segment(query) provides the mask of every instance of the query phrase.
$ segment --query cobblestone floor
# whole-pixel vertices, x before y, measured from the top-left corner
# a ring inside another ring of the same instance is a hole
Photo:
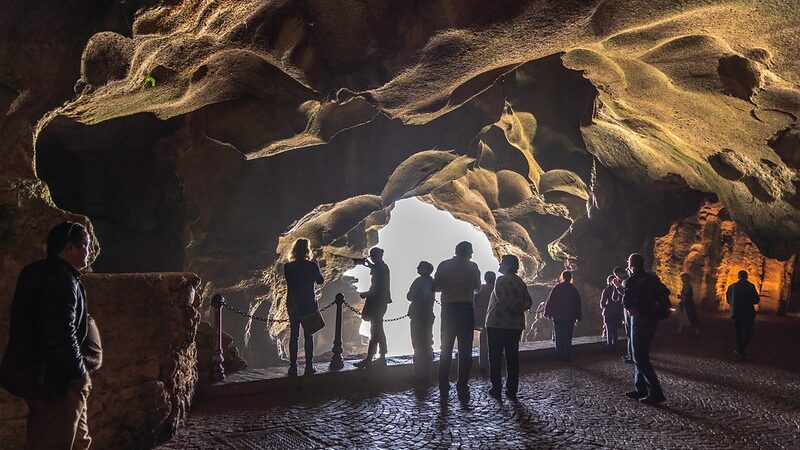
[[[486,394],[488,379],[479,377],[472,381],[469,403],[458,402],[453,388],[448,402],[441,404],[437,388],[418,394],[412,391],[307,394],[301,397],[235,398],[199,406],[182,431],[159,449],[201,449],[262,448],[257,446],[230,446],[225,443],[242,433],[260,430],[294,432],[318,448],[474,448],[498,449],[547,448],[785,448],[800,449],[800,318],[759,317],[751,350],[752,358],[746,364],[738,361],[732,353],[732,324],[717,316],[706,317],[703,337],[675,336],[672,324],[662,324],[652,355],[669,400],[660,407],[648,407],[621,395],[630,388],[632,366],[622,363],[617,356],[605,353],[583,356],[570,364],[544,360],[523,369],[518,402],[494,400]],[[289,448],[277,433],[271,438],[259,438],[263,448]]]

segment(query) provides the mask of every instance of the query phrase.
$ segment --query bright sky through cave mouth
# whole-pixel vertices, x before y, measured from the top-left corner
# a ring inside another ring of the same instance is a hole
[[[497,272],[498,262],[493,254],[487,237],[478,229],[472,225],[454,218],[450,213],[440,210],[416,198],[411,198],[396,202],[387,225],[378,232],[378,246],[385,250],[384,259],[390,268],[392,301],[384,318],[389,319],[401,316],[407,313],[409,303],[406,297],[410,285],[417,276],[416,269],[419,262],[424,260],[433,264],[434,268],[442,261],[453,257],[456,244],[465,240],[472,243],[474,251],[472,260],[476,262],[482,273],[489,270]],[[384,323],[387,336],[388,355],[409,355],[413,353],[410,336],[410,320],[406,318],[395,322]],[[358,279],[355,285],[360,292],[367,290],[370,282],[369,269],[363,266],[358,266],[345,273]],[[434,304],[434,311],[436,318],[433,329],[434,341],[434,351],[439,349],[440,305]],[[360,331],[362,335],[369,336],[369,322],[363,322]]]

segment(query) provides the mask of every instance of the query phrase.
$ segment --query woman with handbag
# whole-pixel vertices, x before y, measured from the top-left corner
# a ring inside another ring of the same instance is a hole
[[[304,335],[305,369],[304,375],[310,375],[316,372],[313,366],[313,354],[314,350],[313,335],[320,328],[316,322],[320,320],[317,301],[315,295],[315,284],[324,284],[324,279],[316,262],[311,260],[311,250],[309,240],[300,238],[295,242],[291,251],[291,262],[284,264],[284,274],[287,285],[287,296],[286,303],[290,324],[289,354],[290,358],[289,376],[297,376],[297,359],[299,332],[302,321]]]

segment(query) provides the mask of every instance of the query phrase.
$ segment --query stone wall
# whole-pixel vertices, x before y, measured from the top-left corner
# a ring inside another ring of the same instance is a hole
[[[761,296],[760,311],[775,313],[781,308],[780,303],[789,300],[792,277],[796,256],[783,261],[765,257],[730,217],[725,207],[718,202],[708,201],[701,206],[696,216],[691,216],[672,225],[668,233],[656,240],[654,251],[655,258],[654,269],[674,294],[673,301],[678,302],[675,297],[681,289],[680,272],[688,272],[692,277],[692,283],[696,302],[706,309],[728,310],[728,306],[725,300],[725,293],[728,286],[737,280],[737,271],[746,270]]]
[[[104,347],[104,366],[92,376],[93,388],[89,404],[89,424],[94,448],[105,449],[144,449],[169,438],[187,416],[198,378],[196,366],[197,352],[195,340],[199,319],[195,303],[199,302],[196,294],[200,281],[196,275],[187,273],[153,273],[155,274],[88,275],[83,278],[87,291],[90,312],[98,323]],[[23,402],[0,390],[0,439],[3,449],[11,450],[21,448],[24,436],[26,407]]]

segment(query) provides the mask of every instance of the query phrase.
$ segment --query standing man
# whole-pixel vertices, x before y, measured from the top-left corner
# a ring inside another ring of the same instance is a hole
[[[468,380],[472,362],[472,348],[474,321],[473,303],[475,294],[481,287],[480,271],[477,265],[471,261],[473,250],[471,242],[463,241],[456,245],[454,257],[439,264],[434,276],[434,291],[442,291],[441,300],[441,353],[439,367],[439,386],[441,399],[446,401],[449,391],[449,373],[452,360],[452,353],[455,340],[458,339],[458,371],[457,392],[460,399],[465,400],[469,398]]]
[[[371,282],[369,290],[360,294],[360,297],[365,299],[362,315],[363,319],[370,321],[370,337],[367,354],[364,360],[358,362],[353,365],[360,368],[370,368],[373,364],[372,359],[376,353],[378,346],[380,346],[380,357],[373,363],[382,367],[386,366],[387,341],[383,325],[383,320],[388,308],[388,304],[392,302],[390,292],[390,272],[388,266],[383,260],[384,250],[378,247],[373,247],[369,253],[371,261],[364,259],[364,264],[370,268]]]
[[[549,295],[545,305],[545,316],[553,320],[556,344],[556,358],[567,361],[571,360],[571,343],[575,324],[582,319],[582,311],[580,294],[571,282],[573,274],[569,271],[563,271],[560,278],[561,282],[554,286]]]
[[[736,335],[736,349],[734,352],[740,357],[743,362],[746,358],[746,347],[752,338],[755,318],[755,310],[754,306],[761,301],[754,285],[748,281],[748,274],[745,270],[738,271],[738,281],[730,285],[726,292],[726,296],[727,302],[730,306],[731,316],[734,322]]]
[[[650,362],[650,346],[657,330],[658,319],[653,316],[653,305],[657,300],[653,298],[648,298],[648,282],[656,276],[646,273],[644,267],[644,257],[640,254],[634,253],[629,256],[627,272],[631,275],[624,281],[623,307],[631,314],[631,332],[633,351],[635,391],[626,392],[627,396],[653,406],[666,400],[655,371]]]
[[[25,449],[61,449],[84,450],[89,448],[91,442],[87,421],[87,402],[91,387],[89,372],[99,367],[100,359],[94,351],[99,350],[99,341],[93,345],[91,340],[99,338],[87,312],[86,295],[80,280],[80,271],[88,266],[91,247],[90,237],[83,225],[71,222],[64,222],[52,228],[47,239],[47,258],[28,265],[20,272],[11,308],[10,337],[0,372],[0,381],[11,392],[26,399],[29,411]]]
[[[623,315],[624,327],[626,335],[626,355],[622,358],[625,363],[633,363],[633,352],[631,326],[631,317],[629,312],[627,309],[623,309]],[[614,283],[615,289],[614,296],[614,300],[622,303],[622,299],[624,291],[623,283],[628,277],[628,273],[621,266],[617,266],[612,270],[616,280]]]
[[[484,273],[484,279],[485,283],[475,297],[474,304],[475,330],[479,331],[479,366],[481,373],[485,373],[489,367],[488,342],[487,333],[485,325],[487,311],[491,295],[494,290],[496,278],[496,274],[490,270]]]

